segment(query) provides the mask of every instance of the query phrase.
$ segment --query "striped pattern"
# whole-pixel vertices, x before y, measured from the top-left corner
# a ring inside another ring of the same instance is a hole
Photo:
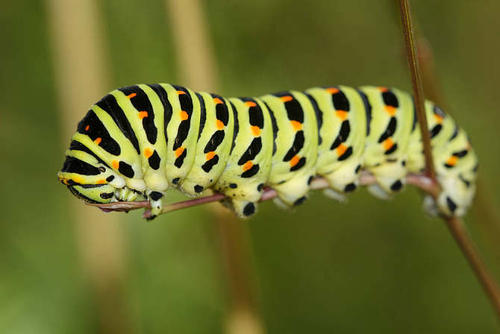
[[[283,204],[290,206],[302,203],[306,197],[313,177],[324,176],[338,197],[357,188],[361,170],[367,170],[375,176],[377,183],[369,189],[375,194],[389,194],[402,190],[406,174],[420,172],[424,165],[421,140],[411,96],[396,89],[368,86],[357,89],[344,86],[312,88],[303,92],[287,91],[255,98],[228,98],[203,92],[197,93],[183,87],[166,84],[140,85],[115,90],[96,103],[78,125],[59,178],[76,195],[88,201],[103,203],[112,201],[151,200],[154,215],[160,212],[163,197],[168,187],[175,187],[194,197],[210,189],[223,193],[228,197],[226,202],[240,217],[254,214],[265,185],[274,188]],[[471,202],[475,187],[477,160],[464,131],[436,105],[427,100],[426,107],[438,177],[444,190],[437,203],[427,209],[450,215],[462,215]]]

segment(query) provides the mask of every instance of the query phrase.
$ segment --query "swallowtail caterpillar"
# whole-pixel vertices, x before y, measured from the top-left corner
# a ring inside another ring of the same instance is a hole
[[[174,187],[191,196],[199,196],[212,190],[226,195],[225,203],[240,217],[248,217],[254,214],[265,187],[273,188],[278,194],[276,201],[287,206],[297,205],[305,201],[313,177],[320,176],[327,180],[329,187],[327,192],[339,198],[356,189],[362,171],[370,172],[377,182],[367,188],[378,197],[386,198],[404,187],[406,175],[424,170],[421,136],[417,123],[413,99],[409,94],[393,88],[366,86],[357,89],[345,86],[308,89],[304,91],[289,91],[252,98],[228,98],[204,92],[195,92],[187,88],[163,83],[137,85],[114,90],[94,105],[80,122],[70,144],[63,167],[58,176],[74,195],[90,203],[107,203],[121,201],[150,201],[152,218],[162,211],[162,199],[168,187]],[[474,196],[477,165],[477,159],[465,132],[435,104],[426,100],[425,105],[437,178],[443,189],[435,203],[429,195],[424,202],[428,213],[463,216]]]

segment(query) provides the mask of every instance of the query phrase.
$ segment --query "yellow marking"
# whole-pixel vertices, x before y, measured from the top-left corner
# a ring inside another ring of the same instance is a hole
[[[341,156],[344,154],[348,147],[344,144],[342,143],[336,148],[336,152],[339,158]]]
[[[252,161],[247,161],[243,166],[243,170],[246,171],[252,168],[253,166],[253,165]]]
[[[289,164],[290,162],[290,167],[294,167],[295,166],[299,163],[300,159],[301,158],[297,155],[296,155],[290,160]]]
[[[293,97],[291,96],[282,96],[284,97],[280,97],[280,100],[283,102],[288,102],[293,100]]]
[[[106,180],[102,179],[99,180],[95,183],[100,184],[106,184]]]
[[[139,111],[138,115],[139,119],[142,119],[148,117],[148,112],[146,111]]]
[[[391,139],[393,138],[387,138],[382,144],[384,148],[386,151],[392,148],[394,144],[393,140]]]
[[[223,122],[219,120],[216,120],[216,126],[218,130],[222,130],[224,127],[225,126]]]
[[[117,160],[113,160],[112,163],[112,167],[117,170],[119,167],[119,162]]]
[[[72,178],[74,182],[78,183],[79,184],[84,184],[84,180],[83,177],[77,175]]]
[[[392,106],[387,106],[387,105],[383,108],[385,108],[385,110],[389,115],[394,116],[396,114],[397,110],[398,109]]]
[[[213,99],[213,100],[216,105],[221,104],[223,104],[223,101],[219,98],[217,97]]]
[[[102,139],[103,138],[99,137],[94,140],[95,144],[99,145],[101,143]]]
[[[344,120],[348,118],[348,112],[343,110],[336,110],[336,116],[342,120]]]
[[[302,129],[302,123],[293,120],[291,121],[290,122],[295,131],[298,131]]]
[[[437,114],[434,114],[434,117],[437,123],[440,124],[443,122],[443,117]]]
[[[127,94],[127,98],[131,99],[135,97],[137,94],[136,93],[132,93],[128,95]]]
[[[88,131],[90,129],[90,125],[88,125],[85,127],[85,131]]]
[[[211,151],[206,154],[206,159],[207,161],[212,159],[217,154],[213,151]]]
[[[446,165],[447,164],[451,166],[454,166],[457,162],[458,161],[458,157],[454,156],[452,156],[446,161]]]
[[[150,148],[145,148],[144,151],[144,155],[146,158],[150,158],[153,155],[154,151]]]
[[[182,91],[177,91],[177,94],[180,95],[186,94],[186,92]]]
[[[253,135],[256,137],[260,135],[260,128],[258,126],[254,125],[250,127],[250,130],[252,130]]]
[[[327,88],[326,91],[331,94],[333,94],[331,95],[335,94],[339,92],[339,89],[338,88],[330,87],[332,88]]]
[[[178,157],[184,152],[184,147],[179,147],[179,148],[175,150],[175,154],[177,158]]]
[[[256,103],[252,101],[246,101],[244,104],[249,107],[255,107],[256,105]]]
[[[188,113],[185,111],[181,111],[180,114],[180,119],[183,121],[188,119],[189,117]]]

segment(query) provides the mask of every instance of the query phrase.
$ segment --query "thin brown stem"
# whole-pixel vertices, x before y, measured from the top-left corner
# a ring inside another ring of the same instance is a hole
[[[425,112],[424,105],[423,87],[417,54],[409,4],[407,0],[400,0],[400,9],[408,61],[410,69],[417,113],[417,117],[422,137],[425,159],[426,174],[434,181],[436,181],[429,134]],[[464,227],[462,221],[455,217],[444,217],[450,232],[468,261],[491,303],[499,319],[500,319],[500,293],[496,284],[491,275],[487,270],[475,246]],[[436,199],[439,192],[432,195]]]
[[[430,137],[427,125],[427,120],[425,110],[423,85],[415,43],[411,14],[409,4],[407,0],[400,0],[400,7],[403,30],[407,55],[414,95],[415,106],[417,111],[417,117],[421,133],[425,162],[426,172],[428,176],[434,179],[435,177],[435,172]]]

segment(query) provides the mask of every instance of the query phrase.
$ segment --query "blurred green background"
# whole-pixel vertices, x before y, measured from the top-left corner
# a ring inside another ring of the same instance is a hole
[[[96,245],[79,245],[73,209],[81,204],[56,179],[69,139],[64,137],[55,74],[47,0],[3,1],[0,13],[1,48],[0,57],[0,173],[3,177],[0,189],[0,333],[83,333],[108,331],[100,311],[109,297],[121,306],[119,318],[129,332],[216,333],[224,331],[231,298],[220,257],[222,246],[214,225],[216,219],[206,207],[197,207],[163,216],[150,223],[143,222],[139,212],[126,214],[100,214],[104,225],[110,215],[119,216],[119,221],[108,222],[123,231],[123,269],[117,282],[119,296],[99,294],[83,267],[79,249]],[[286,212],[267,202],[261,205],[259,214],[247,222],[250,250],[249,267],[255,271],[249,279],[256,290],[254,298],[266,333],[492,333],[498,330],[493,310],[442,221],[426,217],[421,210],[421,198],[415,189],[408,189],[388,203],[372,198],[363,189],[352,195],[346,206],[330,200],[315,192],[304,206]],[[202,3],[219,71],[219,93],[228,96],[256,95],[287,89],[303,89],[317,85],[387,85],[411,90],[395,1],[360,1],[210,0]],[[485,205],[497,210],[500,202],[498,167],[500,163],[499,117],[500,52],[500,2],[493,0],[465,1],[414,1],[414,16],[433,49],[437,73],[447,101],[456,120],[467,129],[480,160],[485,200],[465,217],[471,234],[496,278],[500,278],[499,227],[488,220]],[[164,0],[97,0],[110,79],[101,95],[114,88],[137,83],[169,82],[181,84],[168,12]],[[114,236],[102,235],[103,242]]]

